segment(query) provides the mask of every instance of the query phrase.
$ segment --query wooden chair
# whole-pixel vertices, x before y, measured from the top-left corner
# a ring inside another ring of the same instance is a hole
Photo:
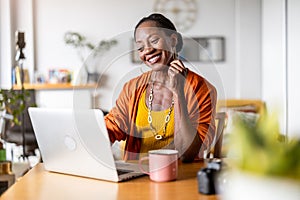
[[[222,112],[222,110],[227,109],[233,109],[237,111],[246,112],[251,112],[256,113],[262,116],[263,115],[267,112],[266,105],[266,104],[263,100],[257,99],[226,99],[224,100],[218,100],[217,107],[217,112]]]
[[[215,118],[217,122],[216,129],[216,136],[219,138],[216,138],[216,141],[214,149],[213,157],[217,158],[221,158],[222,156],[222,152],[223,134],[226,122],[226,113],[224,112],[218,112]]]
[[[222,137],[223,141],[222,150],[221,152],[222,156],[226,155],[226,157],[229,156],[230,152],[230,146],[229,139],[228,137],[233,130],[235,123],[234,117],[237,116],[242,116],[250,122],[248,123],[255,123],[255,121],[260,119],[260,117],[268,113],[267,112],[266,104],[263,100],[259,99],[222,99],[217,101],[217,112],[225,112],[226,118],[226,126],[224,132],[224,137]]]
[[[207,154],[206,158],[221,158],[222,156],[222,150],[223,138],[223,134],[225,126],[226,120],[226,113],[224,112],[217,112],[215,117],[216,123],[216,127],[215,136],[212,144],[213,144],[211,149],[208,152],[208,156]]]

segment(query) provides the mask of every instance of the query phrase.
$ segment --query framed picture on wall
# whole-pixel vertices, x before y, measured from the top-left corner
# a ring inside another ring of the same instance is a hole
[[[186,61],[193,62],[224,62],[225,60],[225,38],[223,37],[218,36],[215,36],[211,37],[202,37],[184,38],[183,41],[183,48],[179,54],[180,58]]]

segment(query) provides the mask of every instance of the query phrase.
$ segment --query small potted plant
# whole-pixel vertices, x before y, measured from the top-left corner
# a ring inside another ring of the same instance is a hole
[[[86,63],[85,61],[88,56],[88,55],[92,54],[94,58],[103,56],[105,52],[109,50],[118,43],[117,40],[113,39],[109,40],[102,40],[97,44],[96,45],[91,43],[92,42],[87,41],[86,37],[81,34],[77,32],[68,31],[70,32],[66,32],[64,36],[64,40],[66,44],[71,46],[78,50],[78,54],[85,70],[87,73],[87,82],[96,82],[98,78],[99,75],[95,66],[94,67],[92,63]]]
[[[17,125],[21,125],[21,120],[20,122],[19,117],[25,109],[26,107],[26,102],[29,102],[30,94],[29,96],[29,91],[25,90],[23,91],[25,92],[19,92],[18,90],[10,89],[8,90],[0,89],[0,112],[5,112],[5,114],[8,114],[10,121],[11,119],[13,123]]]
[[[228,181],[224,190],[223,198],[227,200],[244,199],[270,199],[274,200],[285,199],[294,200],[299,199],[300,195],[300,140],[293,138],[286,139],[279,131],[279,126],[276,115],[270,116],[262,116],[256,124],[250,124],[241,119],[236,119],[237,123],[233,132],[230,138],[230,145],[234,155],[228,162],[230,167],[225,179]]]
[[[36,106],[35,101],[34,94],[34,90],[28,90],[23,88],[20,90],[15,90],[13,88],[9,89],[0,89],[0,129],[1,135],[0,139],[4,142],[15,143],[18,145],[23,144],[23,156],[27,155],[28,146],[30,143],[30,147],[37,147],[36,139],[27,140],[28,136],[34,134],[30,121],[27,109],[29,107]]]

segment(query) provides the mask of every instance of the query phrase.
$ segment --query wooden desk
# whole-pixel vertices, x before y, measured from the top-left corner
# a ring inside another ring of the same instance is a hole
[[[83,199],[87,200],[98,199],[108,200],[113,199],[141,199],[145,200],[150,199],[161,199],[166,200],[170,199],[189,200],[197,199],[206,200],[214,200],[219,199],[217,195],[204,195],[198,193],[196,174],[199,169],[204,165],[201,161],[196,163],[188,164],[179,164],[179,175],[178,180],[170,182],[158,183],[150,181],[148,176],[140,177],[129,181],[118,183],[78,177],[50,172],[44,170],[43,164],[39,164],[32,169],[23,177],[6,191],[0,198],[2,200],[16,200],[20,199],[25,200],[44,200],[49,199],[54,200],[76,200]]]

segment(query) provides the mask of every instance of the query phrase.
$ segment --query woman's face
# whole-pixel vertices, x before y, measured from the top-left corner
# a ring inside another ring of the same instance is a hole
[[[175,34],[170,35],[172,36],[167,36],[162,28],[156,26],[155,22],[151,21],[146,21],[139,25],[140,26],[136,29],[135,38],[136,44],[140,59],[148,66],[157,71],[167,69],[169,64],[172,60],[173,55],[172,50],[176,46],[177,38]]]

